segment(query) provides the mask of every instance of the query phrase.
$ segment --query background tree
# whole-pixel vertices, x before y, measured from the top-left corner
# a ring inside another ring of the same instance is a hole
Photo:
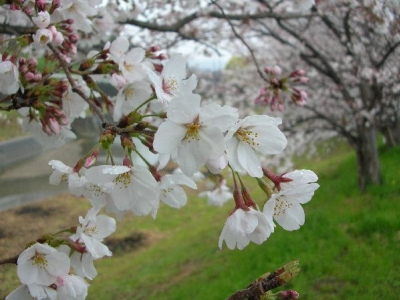
[[[382,133],[388,145],[396,145],[399,141],[399,67],[398,63],[400,39],[399,30],[399,14],[400,6],[398,1],[320,1],[306,13],[298,12],[291,1],[264,1],[260,0],[242,4],[235,2],[224,3],[216,1],[211,1],[197,7],[191,4],[189,12],[172,8],[164,24],[149,16],[143,20],[128,18],[124,23],[136,26],[144,30],[168,32],[175,34],[175,45],[185,40],[193,40],[205,44],[219,41],[220,49],[230,45],[242,45],[242,50],[246,49],[248,55],[256,60],[259,76],[265,77],[261,70],[263,66],[259,62],[262,57],[279,57],[276,50],[277,42],[284,46],[286,57],[277,60],[290,66],[302,64],[313,78],[314,82],[304,117],[296,117],[296,122],[307,123],[308,128],[332,130],[344,137],[355,150],[358,160],[360,189],[364,191],[368,184],[381,184],[380,166],[377,149],[377,133]],[[300,5],[311,7],[313,1],[298,1]],[[315,123],[323,120],[324,126]]]

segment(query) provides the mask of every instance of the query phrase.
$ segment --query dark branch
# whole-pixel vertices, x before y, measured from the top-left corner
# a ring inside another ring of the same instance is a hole
[[[379,69],[384,65],[386,61],[390,56],[396,49],[400,44],[400,41],[399,41],[393,45],[389,49],[382,58],[375,66],[378,70]]]
[[[310,18],[315,17],[319,14],[314,13],[310,14],[298,14],[292,13],[283,15],[271,12],[264,12],[253,14],[226,14],[223,12],[211,12],[207,14],[202,14],[198,12],[195,12],[185,17],[170,25],[166,24],[158,24],[154,22],[150,22],[140,21],[135,19],[131,19],[120,23],[123,24],[127,24],[136,26],[141,28],[145,28],[151,30],[163,32],[178,32],[186,25],[197,19],[203,18],[207,18],[211,17],[217,19],[235,20],[242,21],[252,20],[267,19],[275,19],[284,20],[304,18]]]

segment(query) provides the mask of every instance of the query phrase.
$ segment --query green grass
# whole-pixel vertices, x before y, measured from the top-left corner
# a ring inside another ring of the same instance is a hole
[[[306,223],[299,231],[287,232],[278,228],[262,246],[250,245],[241,251],[219,250],[217,246],[218,238],[226,217],[232,208],[230,204],[220,208],[209,207],[193,193],[187,206],[178,211],[162,206],[156,219],[127,217],[118,225],[117,236],[127,236],[133,231],[148,231],[153,241],[149,247],[97,261],[96,266],[100,275],[92,282],[88,299],[224,299],[236,290],[244,287],[263,273],[271,271],[292,260],[299,259],[302,272],[285,288],[298,290],[302,299],[396,299],[400,282],[400,275],[397,270],[400,260],[400,220],[399,216],[400,206],[399,164],[400,149],[381,149],[381,160],[386,186],[370,188],[366,194],[360,194],[357,189],[357,169],[354,155],[343,151],[326,159],[314,163],[312,169],[316,170],[319,176],[320,187],[312,201],[305,205]],[[263,196],[251,182],[254,198],[262,202]]]

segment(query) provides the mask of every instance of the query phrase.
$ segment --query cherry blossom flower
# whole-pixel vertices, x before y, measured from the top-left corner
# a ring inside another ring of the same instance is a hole
[[[221,180],[215,187],[209,190],[201,192],[199,195],[201,197],[206,197],[208,201],[208,204],[214,206],[221,206],[226,202],[231,199],[233,199],[233,195],[230,189],[226,184],[226,180]]]
[[[167,112],[168,120],[161,124],[154,138],[154,149],[160,153],[172,154],[181,169],[185,175],[190,176],[199,170],[201,166],[211,159],[219,159],[225,152],[225,146],[223,133],[237,121],[238,113],[236,109],[231,107],[226,106],[222,107],[215,103],[208,104],[200,108],[200,96],[195,94],[185,93],[180,93],[170,102]]]
[[[319,188],[319,184],[315,183],[318,179],[317,175],[313,172],[309,170],[296,170],[296,171],[284,174],[284,178],[292,179],[288,182],[281,182],[280,184],[281,190],[277,193],[272,195],[270,199],[264,204],[263,212],[267,215],[272,215],[275,221],[286,230],[290,231],[299,229],[301,225],[303,225],[305,221],[305,216],[304,211],[301,205],[309,202],[314,194],[315,190]]]
[[[71,274],[63,277],[59,277],[56,282],[57,290],[56,288],[57,294],[57,300],[59,300],[86,299],[88,293],[88,289],[89,285],[85,280],[78,276]]]
[[[160,200],[165,203],[171,207],[176,208],[180,208],[186,204],[187,200],[187,196],[184,190],[180,185],[185,185],[193,189],[197,189],[197,186],[193,180],[183,174],[168,174],[161,177],[161,181],[159,182],[160,194]]]
[[[117,37],[109,46],[109,55],[112,60],[117,63],[119,63],[119,60],[124,57],[124,54],[128,51],[129,47],[129,42],[127,38],[125,37]],[[105,48],[107,49],[107,44]]]
[[[39,11],[37,17],[32,17],[32,20],[35,25],[39,28],[42,29],[48,27],[50,23],[50,14],[46,11],[41,11],[40,13]]]
[[[33,41],[38,45],[44,46],[45,45],[52,42],[53,38],[53,33],[48,29],[43,28],[39,28],[36,32],[36,33],[32,35]]]
[[[77,242],[73,242],[68,246],[64,244],[58,247],[58,250],[66,254],[70,257],[70,264],[74,274],[83,278],[87,278],[93,280],[97,275],[97,271],[94,266],[94,259],[90,252],[86,252],[85,244]],[[70,251],[72,247],[75,251]]]
[[[136,47],[132,49],[127,53],[122,56],[119,61],[119,69],[121,70],[122,74],[128,82],[132,82],[137,81],[144,79],[147,75],[147,69],[144,67],[145,63],[147,67],[151,69],[151,64],[147,64],[144,61],[145,55],[145,49]]]
[[[44,285],[36,284],[33,283],[28,285],[24,284],[19,287],[9,294],[5,299],[8,300],[30,300],[34,299],[39,300],[45,299],[45,300],[49,299],[54,300],[52,299],[57,299],[57,291],[54,289],[50,287]]]
[[[65,20],[70,19],[74,20],[72,27],[73,29],[82,31],[88,33],[92,31],[92,23],[88,17],[93,16],[97,14],[96,2],[93,3],[96,5],[92,5],[91,1],[85,0],[62,0],[60,7],[55,11],[61,14],[62,18]]]
[[[38,118],[39,118],[37,111],[30,109],[26,107],[23,107],[17,110],[23,117],[21,126],[24,133],[28,132],[40,143],[42,147],[46,150],[58,147],[64,144],[68,140],[75,139],[76,135],[72,132],[69,126],[60,126],[58,135],[49,135],[43,131],[42,125],[38,122],[36,120],[32,119],[30,115],[33,114]]]
[[[71,266],[73,269],[75,274],[79,276],[89,278],[87,279],[93,280],[97,275],[97,271],[94,266],[94,259],[92,255],[90,253],[86,252],[82,253],[76,251],[70,256]]]
[[[231,166],[235,171],[243,173],[247,172],[250,176],[259,178],[263,176],[259,155],[276,154],[282,152],[286,146],[287,142],[286,138],[277,126],[282,123],[280,118],[275,118],[264,115],[256,115],[252,116],[249,116],[236,123],[236,125],[230,128],[225,138],[227,146],[228,159]]]
[[[20,88],[18,67],[10,61],[5,60],[7,61],[1,61],[0,64],[0,93],[7,95],[16,93],[19,89]]]
[[[118,94],[114,98],[115,103],[113,117],[116,122],[123,116],[136,109],[140,105],[144,102],[149,99],[152,93],[151,87],[149,83],[144,81],[136,81],[138,82],[129,83],[119,90]]]
[[[159,206],[159,190],[157,182],[151,173],[146,167],[140,165],[136,165],[131,168],[123,166],[105,166],[100,169],[95,169],[91,168],[84,172],[88,181],[99,186],[103,186],[107,183],[112,182],[113,185],[107,191],[108,197],[109,197],[108,201],[112,201],[118,211],[127,211],[131,210],[135,215],[142,216],[151,214],[154,218]],[[111,209],[114,205],[110,205]]]
[[[52,185],[58,185],[64,181],[68,183],[69,190],[73,195],[78,196],[83,196],[83,187],[86,182],[85,177],[81,175],[74,171],[72,167],[66,165],[62,162],[57,160],[51,160],[49,163],[50,166],[52,166],[53,170],[52,174],[50,175],[49,182]]]
[[[17,263],[17,273],[20,280],[23,284],[38,284],[48,286],[54,283],[58,277],[67,275],[70,267],[70,261],[67,255],[46,244],[35,243],[23,251],[19,256]]]
[[[224,240],[228,248],[232,250],[236,247],[241,250],[248,245],[250,241],[260,244],[267,240],[270,235],[274,230],[272,218],[269,218],[264,214],[252,208],[245,210],[238,208],[230,215],[226,221],[220,236],[219,239],[219,248],[222,248]]]
[[[106,256],[111,256],[112,254],[108,247],[102,243],[103,239],[108,236],[115,231],[116,227],[116,220],[108,216],[102,215],[97,215],[98,211],[97,209],[92,208],[86,214],[85,218],[79,216],[79,222],[82,226],[77,227],[76,233],[69,238],[75,242],[83,243],[86,251],[90,253],[95,259],[100,258]]]
[[[168,106],[168,104],[171,100],[178,92],[181,88],[184,79],[186,79],[186,59],[181,55],[174,55],[166,63],[160,76],[155,73],[154,71],[150,70],[147,71],[149,78],[153,84],[157,95],[158,100],[165,106]]]

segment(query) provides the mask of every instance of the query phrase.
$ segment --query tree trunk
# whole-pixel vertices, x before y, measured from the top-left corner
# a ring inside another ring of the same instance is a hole
[[[385,144],[389,147],[399,146],[400,144],[400,122],[399,118],[396,118],[396,120],[390,124],[385,126],[381,130],[382,136],[383,134]]]
[[[358,128],[358,138],[356,144],[354,145],[356,150],[358,165],[358,179],[359,189],[363,192],[365,192],[367,185],[377,185],[382,184],[382,179],[380,167],[378,151],[377,146],[377,130],[371,123],[363,122]]]

